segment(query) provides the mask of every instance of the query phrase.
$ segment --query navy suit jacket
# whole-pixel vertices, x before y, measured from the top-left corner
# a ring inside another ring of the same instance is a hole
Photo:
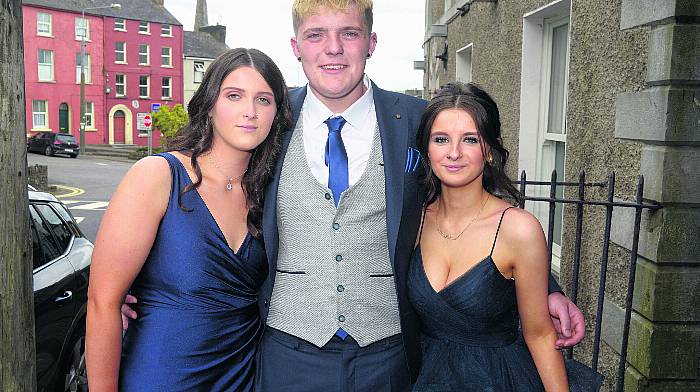
[[[376,115],[381,139],[384,162],[387,230],[390,259],[393,265],[401,322],[403,341],[412,381],[416,379],[420,365],[419,330],[418,319],[408,300],[407,285],[410,258],[414,245],[420,222],[424,193],[418,181],[423,166],[418,165],[417,170],[407,173],[406,170],[409,147],[415,148],[416,134],[426,101],[406,95],[383,90],[372,84]],[[289,91],[293,117],[292,128],[282,134],[282,153],[277,163],[273,180],[266,188],[263,216],[263,230],[265,246],[269,264],[269,274],[259,293],[259,304],[263,323],[266,322],[272,290],[274,285],[279,243],[279,235],[277,225],[277,195],[282,166],[294,127],[297,122],[308,89],[304,87]]]

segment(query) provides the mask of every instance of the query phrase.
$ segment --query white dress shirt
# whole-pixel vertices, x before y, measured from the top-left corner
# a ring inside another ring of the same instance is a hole
[[[347,121],[340,132],[348,158],[348,179],[350,187],[354,185],[365,171],[371,150],[374,133],[377,121],[371,83],[369,78],[365,75],[363,81],[367,90],[361,97],[342,113],[334,113],[317,98],[309,86],[307,86],[307,93],[301,111],[303,130],[303,140],[307,161],[313,175],[322,185],[327,186],[329,173],[328,168],[325,164],[325,148],[328,137],[328,129],[324,121],[331,117],[341,116]]]

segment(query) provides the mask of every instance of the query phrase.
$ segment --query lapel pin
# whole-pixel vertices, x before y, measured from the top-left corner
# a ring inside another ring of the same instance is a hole
[[[401,119],[401,114],[397,113],[395,115],[396,120],[397,119]]]

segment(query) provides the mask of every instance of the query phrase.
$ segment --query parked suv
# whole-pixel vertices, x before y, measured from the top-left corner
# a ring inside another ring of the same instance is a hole
[[[87,306],[87,292],[89,273],[93,244],[85,238],[69,211],[58,199],[47,193],[29,191],[29,203],[30,221],[33,250],[33,279],[36,343],[36,368],[39,391],[87,391],[84,349],[85,341],[85,318]]]
[[[74,136],[70,134],[47,132],[39,132],[29,138],[27,142],[27,148],[29,152],[37,152],[45,154],[47,156],[51,156],[55,154],[67,154],[74,158],[78,156],[80,149]]]

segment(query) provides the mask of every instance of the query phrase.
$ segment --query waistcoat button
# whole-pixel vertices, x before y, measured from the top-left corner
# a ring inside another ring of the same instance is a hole
[[[330,200],[331,198],[331,197],[330,193],[325,193],[325,196],[324,196],[326,200]]]
[[[335,260],[339,262],[343,260],[343,259],[342,255],[336,255]]]
[[[333,223],[332,227],[333,227],[334,230],[339,230],[340,226],[341,225],[337,223]]]
[[[339,292],[343,292],[344,290],[344,286],[342,285],[338,285],[337,287],[337,291]]]
[[[345,321],[345,316],[343,315],[339,315],[338,317],[338,321],[343,322]]]

